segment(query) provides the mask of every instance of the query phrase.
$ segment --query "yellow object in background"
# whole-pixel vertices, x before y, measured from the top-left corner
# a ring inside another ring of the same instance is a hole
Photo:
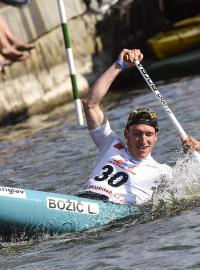
[[[156,35],[148,40],[147,43],[150,48],[154,54],[158,59],[162,59],[179,54],[192,49],[200,46],[200,16],[196,16],[196,17],[183,20],[174,24],[176,26],[181,26],[165,32],[161,32]]]

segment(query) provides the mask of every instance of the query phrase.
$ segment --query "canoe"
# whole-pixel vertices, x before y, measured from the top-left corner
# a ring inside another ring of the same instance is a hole
[[[9,187],[0,187],[0,228],[1,232],[7,231],[24,232],[36,232],[54,234],[54,233],[59,234],[70,232],[78,232],[105,225],[113,221],[127,217],[141,214],[142,210],[138,207],[132,207],[125,205],[121,205],[103,201],[83,198],[77,196],[54,193]]]
[[[178,27],[168,31],[158,33],[158,34],[148,40],[147,43],[150,49],[153,53],[158,59],[162,59],[170,57],[190,50],[199,47],[200,41],[200,22],[198,23],[199,17],[196,21],[192,24],[192,20],[182,21],[176,23],[175,26]]]

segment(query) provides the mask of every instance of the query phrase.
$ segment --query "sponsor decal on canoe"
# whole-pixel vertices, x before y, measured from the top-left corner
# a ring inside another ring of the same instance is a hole
[[[17,188],[9,187],[1,187],[0,185],[0,196],[4,196],[18,198],[24,198],[24,199],[26,198],[26,194],[25,190]]]
[[[92,203],[74,200],[66,200],[62,198],[47,197],[47,208],[54,210],[58,210],[65,211],[74,212],[84,214],[96,215],[99,214],[99,207],[97,203]]]

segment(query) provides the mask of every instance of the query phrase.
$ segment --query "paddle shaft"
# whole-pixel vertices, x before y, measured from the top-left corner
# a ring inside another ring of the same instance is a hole
[[[162,106],[167,113],[172,122],[177,129],[180,135],[185,139],[188,137],[186,133],[183,129],[182,127],[175,116],[170,109],[168,105],[160,93],[155,85],[146,71],[140,62],[141,61],[136,60],[135,62],[134,60],[135,65],[142,76],[143,77],[150,88],[160,102]],[[198,152],[194,151],[193,154],[200,162],[200,156]]]

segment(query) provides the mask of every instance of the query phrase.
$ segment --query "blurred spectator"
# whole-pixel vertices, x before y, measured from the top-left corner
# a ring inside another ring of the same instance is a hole
[[[31,1],[27,0],[1,0],[0,2],[4,3],[5,4],[11,5],[17,7],[21,7],[29,3]]]
[[[119,0],[99,0],[95,1],[89,0],[84,0],[85,3],[89,11],[90,11],[96,14],[105,14],[110,8],[116,4]]]
[[[10,30],[3,17],[0,16],[0,66],[2,70],[3,66],[11,64],[12,62],[21,61],[25,61],[29,56],[24,52],[33,49],[35,45],[24,43],[22,42],[17,39]]]
[[[5,66],[17,61],[25,61],[29,56],[24,52],[33,49],[35,45],[25,43],[21,41],[18,40],[10,30],[6,22],[2,16],[0,16],[0,71]],[[31,0],[0,0],[0,2],[17,7],[21,7],[28,4]]]

